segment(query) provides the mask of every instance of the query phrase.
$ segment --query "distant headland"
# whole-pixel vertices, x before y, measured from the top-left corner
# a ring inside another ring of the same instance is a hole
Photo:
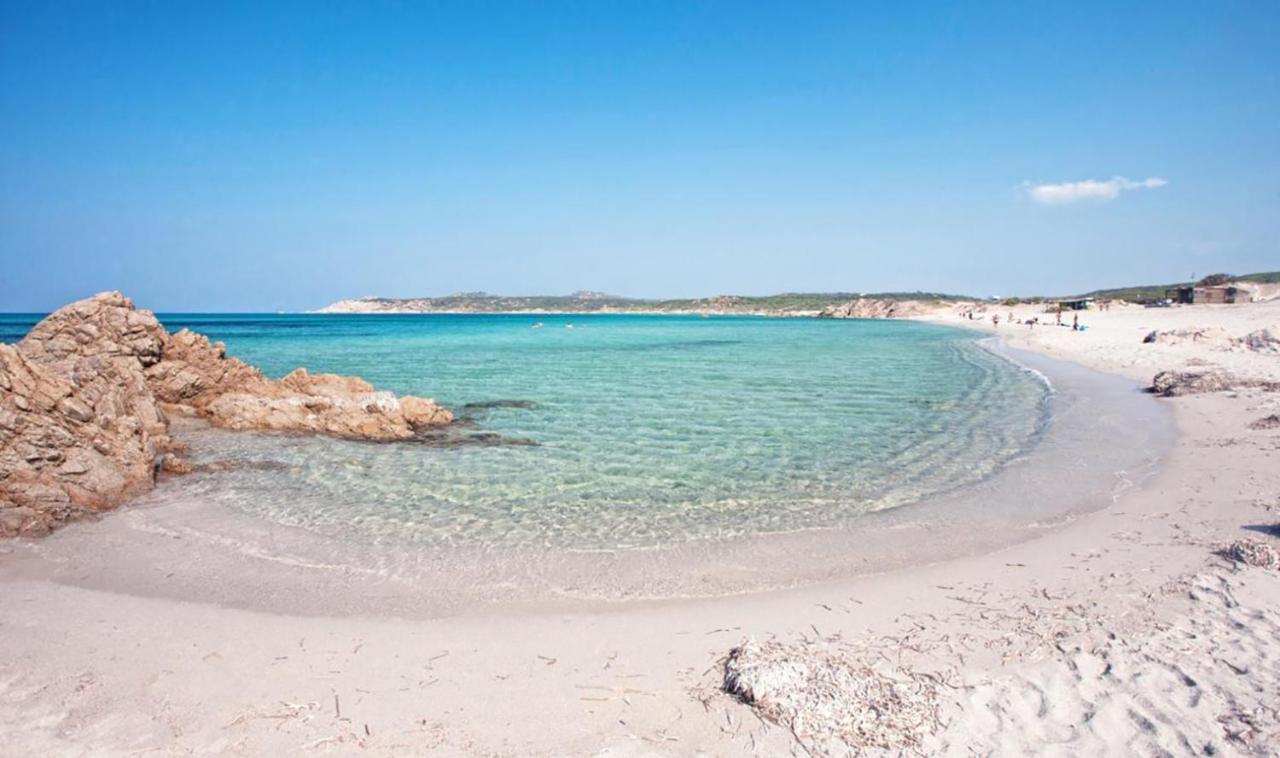
[[[695,299],[644,299],[615,296],[599,292],[580,291],[564,296],[505,296],[479,292],[457,293],[440,297],[406,298],[365,297],[338,301],[317,310],[318,313],[631,313],[718,314],[785,316],[819,316],[825,311],[833,311],[852,301],[955,303],[973,299],[958,295],[923,292],[873,293],[787,293],[763,296],[722,295]]]
[[[982,297],[962,294],[917,291],[909,292],[872,292],[783,293],[759,296],[721,295],[689,299],[652,299],[623,297],[596,291],[578,291],[567,295],[508,296],[481,292],[460,292],[438,297],[396,298],[373,296],[340,300],[313,311],[317,313],[580,313],[755,315],[782,317],[887,317],[916,315],[921,312],[968,302],[1032,302],[1056,299],[1039,295],[1003,298]],[[1057,299],[1092,298],[1142,303],[1160,301],[1171,290],[1202,284],[1236,283],[1251,288],[1280,283],[1280,271],[1242,275],[1216,274],[1193,281],[1103,289],[1067,295]]]

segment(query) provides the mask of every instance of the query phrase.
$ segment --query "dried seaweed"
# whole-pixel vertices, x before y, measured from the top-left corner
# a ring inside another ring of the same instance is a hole
[[[937,728],[940,719],[937,678],[876,662],[870,650],[828,639],[804,639],[790,643],[749,640],[731,650],[724,664],[723,689],[752,707],[762,717],[789,729],[804,749],[812,754],[823,755],[852,748],[906,749],[919,747],[923,739]]]

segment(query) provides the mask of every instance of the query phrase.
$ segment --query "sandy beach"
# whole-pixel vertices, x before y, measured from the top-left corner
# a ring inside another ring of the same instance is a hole
[[[0,756],[372,756],[604,758],[923,756],[1280,756],[1280,3],[965,4],[752,3],[300,3],[6,3],[0,14],[0,459]]]
[[[48,550],[64,578],[83,569],[77,580],[50,580],[26,572],[33,543],[0,544],[0,726],[3,754],[728,755],[852,752],[842,743],[794,734],[719,691],[726,652],[749,638],[857,651],[890,675],[924,677],[937,694],[939,725],[915,750],[932,754],[1188,754],[1267,754],[1280,738],[1280,572],[1234,564],[1219,552],[1235,539],[1251,538],[1277,545],[1280,431],[1249,428],[1249,424],[1280,410],[1276,394],[1254,390],[1158,400],[1174,414],[1177,438],[1157,474],[1099,509],[1005,549],[789,590],[693,600],[637,601],[569,611],[495,610],[419,620],[370,612],[309,615],[265,612],[165,596],[119,592],[88,575],[94,564]],[[1236,336],[1280,321],[1280,302],[1247,305],[1087,311],[1083,333],[1060,327],[975,323],[1011,344],[1145,382],[1158,370],[1210,364],[1263,378],[1280,376],[1277,356],[1201,343],[1142,344],[1148,331],[1217,326]],[[180,556],[156,552],[149,567],[158,577],[182,571]],[[318,585],[358,590],[361,578],[315,571]],[[70,528],[90,534],[129,514],[128,509]],[[107,555],[138,549],[127,541],[103,540],[97,548]],[[938,313],[942,323],[962,323],[955,313]],[[1043,309],[1021,306],[1015,320]]]

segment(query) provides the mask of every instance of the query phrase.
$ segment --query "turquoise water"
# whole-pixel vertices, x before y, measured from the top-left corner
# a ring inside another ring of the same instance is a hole
[[[473,546],[534,545],[588,550],[651,546],[843,524],[868,511],[905,504],[988,476],[1032,444],[1045,418],[1047,389],[1037,377],[977,345],[971,333],[913,322],[677,316],[535,316],[161,315],[168,329],[189,326],[227,344],[229,352],[278,377],[296,367],[363,376],[381,389],[432,397],[469,418],[474,430],[534,441],[537,445],[436,447],[414,444],[379,444],[195,430],[188,432],[196,462],[221,462],[217,469],[175,480],[172,488],[257,517],[325,534],[375,542]],[[33,319],[0,319],[0,339],[20,337]],[[515,401],[470,411],[466,404]]]

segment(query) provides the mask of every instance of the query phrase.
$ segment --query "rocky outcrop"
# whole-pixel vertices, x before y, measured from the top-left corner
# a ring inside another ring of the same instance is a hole
[[[1221,370],[1206,370],[1202,371],[1163,371],[1155,375],[1152,381],[1152,391],[1160,395],[1168,397],[1255,388],[1271,391],[1280,391],[1280,382],[1237,376]]]
[[[858,298],[841,304],[826,307],[818,314],[818,318],[900,318],[918,315],[928,310],[920,301]]]
[[[165,359],[147,368],[147,379],[158,400],[169,405],[188,405],[196,408],[205,406],[214,398],[231,391],[262,391],[270,383],[257,369],[237,359],[227,357],[223,343],[212,343],[203,335],[184,329],[165,337],[162,347]]]
[[[330,374],[310,374],[304,369],[298,369],[277,382],[261,381],[211,396],[207,392],[189,406],[200,416],[222,427],[240,430],[264,430],[317,433],[346,438],[376,440],[400,440],[412,438],[419,427],[446,425],[454,419],[451,413],[429,400],[408,396],[398,398],[392,392],[378,391],[361,379]]]
[[[352,439],[397,440],[412,438],[418,428],[448,424],[454,419],[450,412],[429,400],[379,391],[362,379],[331,374],[312,374],[300,368],[277,381],[266,378],[257,369],[237,359],[227,357],[223,343],[212,343],[204,336],[184,329],[166,338],[163,348],[163,360],[147,369],[148,382],[167,411],[201,417],[218,426],[239,430],[262,430],[317,433]]]
[[[168,414],[194,415],[224,428],[317,433],[352,439],[399,440],[411,438],[420,430],[452,423],[453,415],[430,400],[378,391],[361,379],[297,370],[277,382],[246,363],[226,356],[225,347],[187,329],[170,335],[150,312],[137,310],[129,299],[113,291],[65,306],[39,323],[18,345],[0,345],[0,536],[41,535],[60,524],[112,506],[152,486],[157,468],[178,474],[191,469],[176,453],[181,449],[169,436]]]
[[[58,524],[112,506],[152,485],[155,461],[171,449],[167,420],[146,383],[145,368],[158,362],[165,332],[149,313],[135,311],[131,302],[115,292],[69,305],[38,324],[19,344],[0,346],[0,535],[42,535]]]

